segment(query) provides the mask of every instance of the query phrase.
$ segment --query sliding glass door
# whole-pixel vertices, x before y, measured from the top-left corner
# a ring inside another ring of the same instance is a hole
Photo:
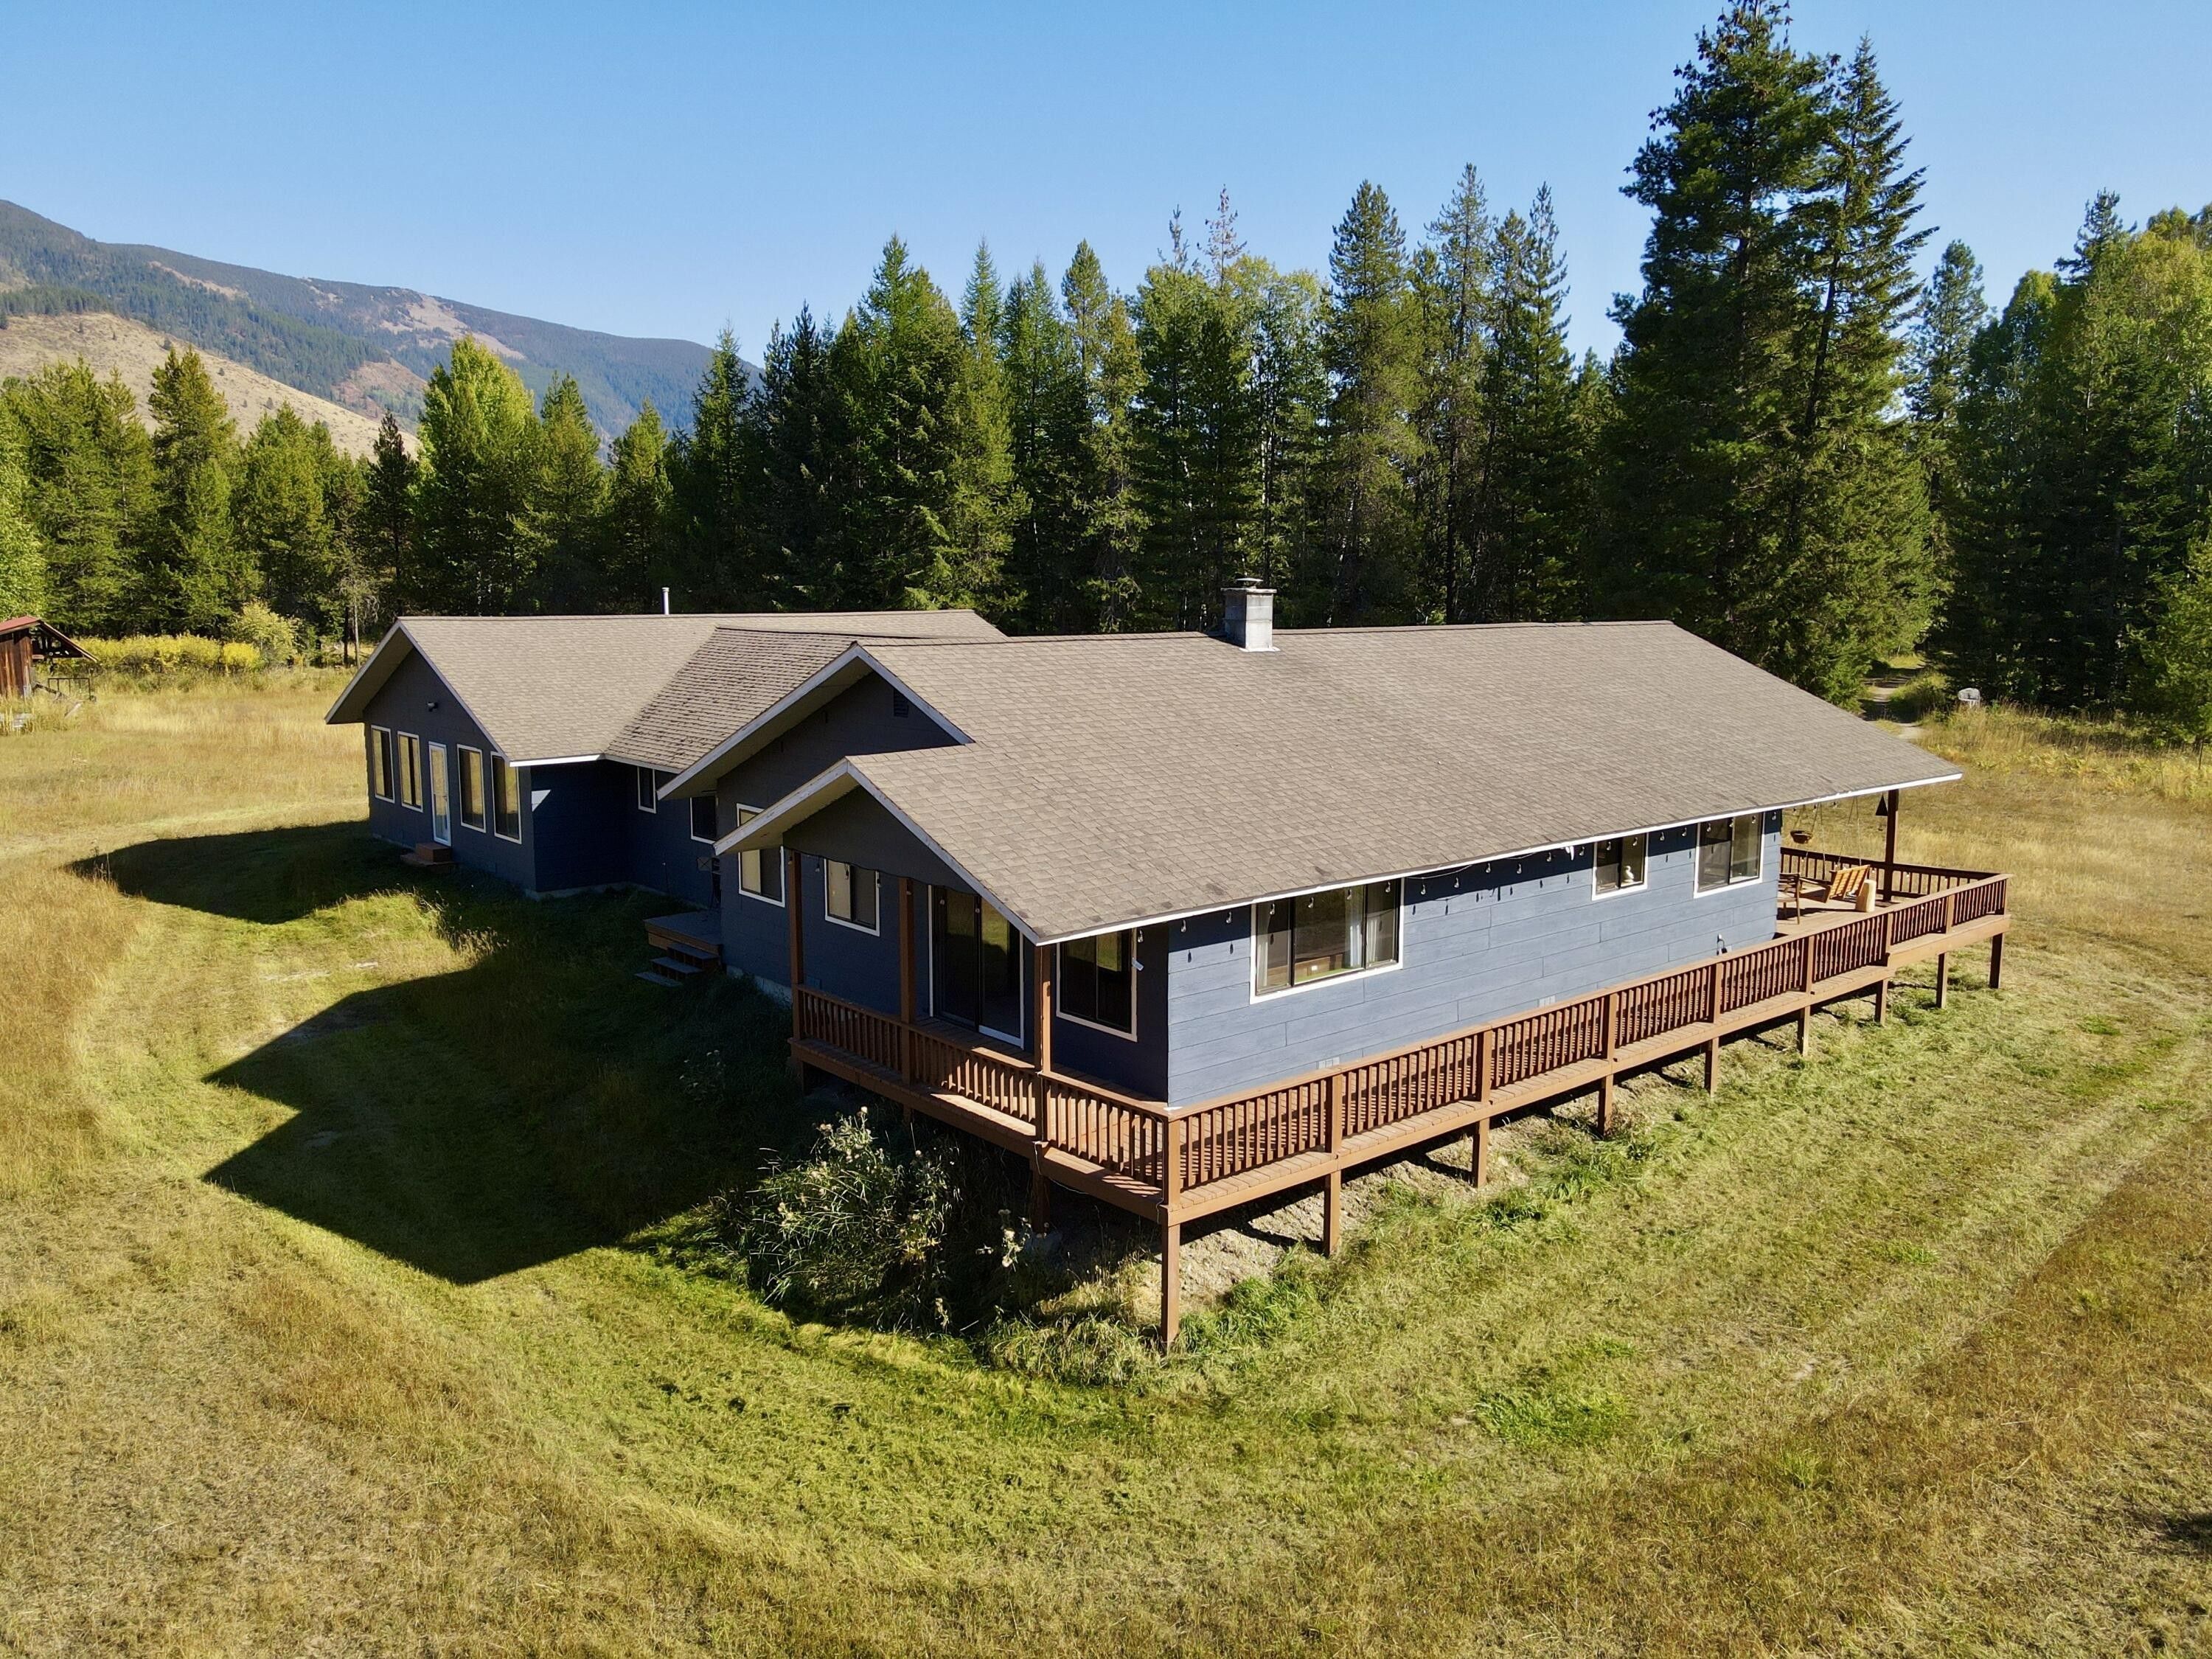
[[[1023,992],[1026,952],[1022,938],[1004,916],[975,895],[943,889],[932,889],[932,953],[933,1012],[939,1017],[975,1028],[1018,1045],[1025,1042]]]

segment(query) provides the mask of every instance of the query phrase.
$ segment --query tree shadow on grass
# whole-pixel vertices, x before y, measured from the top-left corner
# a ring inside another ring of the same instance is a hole
[[[786,1147],[804,1127],[783,1062],[787,1014],[743,984],[720,977],[669,991],[637,981],[644,918],[667,908],[653,895],[603,895],[541,903],[471,873],[416,874],[398,866],[395,852],[345,824],[146,842],[95,860],[127,893],[268,926],[304,923],[351,900],[410,889],[434,931],[462,948],[465,966],[348,995],[207,1078],[287,1106],[294,1115],[207,1173],[210,1182],[451,1281],[466,1285],[625,1239],[745,1179],[766,1146]]]

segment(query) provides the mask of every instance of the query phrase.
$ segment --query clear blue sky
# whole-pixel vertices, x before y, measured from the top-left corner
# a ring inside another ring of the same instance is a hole
[[[895,228],[951,289],[985,235],[1006,275],[1041,255],[1057,276],[1079,238],[1091,238],[1117,286],[1133,287],[1178,204],[1194,228],[1226,184],[1249,246],[1285,264],[1320,264],[1334,222],[1363,177],[1383,185],[1411,230],[1430,220],[1462,162],[1474,161],[1501,206],[1552,183],[1571,272],[1576,343],[1609,349],[1608,295],[1635,284],[1644,216],[1618,192],[1624,169],[1717,1],[1540,4],[998,7],[664,5],[124,7],[0,0],[0,194],[102,240],[144,241],[299,275],[394,283],[583,326],[706,340],[727,322],[749,356],[801,301],[841,313]],[[2021,270],[2061,256],[2094,190],[2117,187],[2129,216],[2212,200],[2212,5],[1800,0],[1798,42],[1840,52],[1869,33],[1929,177],[1927,218],[1976,248],[1998,301]]]

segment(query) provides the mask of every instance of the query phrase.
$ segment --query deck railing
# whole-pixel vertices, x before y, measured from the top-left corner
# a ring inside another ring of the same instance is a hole
[[[1919,888],[1888,908],[1595,993],[1583,998],[1238,1095],[1177,1109],[1054,1072],[936,1024],[910,1024],[807,987],[797,990],[796,1036],[841,1053],[889,1080],[988,1109],[1006,1134],[1018,1132],[1170,1200],[1308,1153],[1334,1152],[1363,1136],[1508,1089],[1540,1099],[1544,1079],[1581,1066],[1605,1073],[1626,1049],[1638,1063],[1715,1039],[1730,1015],[1768,1003],[1795,1006],[1845,977],[1887,964],[1892,950],[2005,911],[2006,877],[1899,865],[1899,881]],[[1784,848],[1784,873],[1817,874],[1853,860]]]

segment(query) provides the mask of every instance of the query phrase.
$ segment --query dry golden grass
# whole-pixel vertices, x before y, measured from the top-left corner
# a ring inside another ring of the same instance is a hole
[[[1633,1134],[1601,1146],[1565,1129],[1523,1143],[1543,1203],[1398,1202],[1267,1335],[1232,1336],[1128,1389],[1052,1387],[984,1369],[959,1346],[793,1323],[656,1247],[670,1223],[792,1118],[773,1056],[777,1019],[731,986],[673,1000],[629,981],[646,900],[530,904],[489,890],[406,879],[357,836],[359,743],[316,725],[328,688],[286,684],[105,701],[74,726],[0,738],[0,937],[22,963],[0,1036],[0,1642],[6,1652],[807,1653],[2074,1653],[2203,1650],[2212,1597],[2210,947],[2179,910],[2212,889],[2208,806],[2152,759],[2008,726],[1930,732],[1972,767],[1966,785],[1908,798],[1905,857],[2014,868],[2021,920],[2001,996],[1964,962],[1947,1012],[1908,988],[1884,1030],[1855,1004],[1821,1018],[1809,1065],[1777,1042],[1731,1048],[1718,1101],[1662,1075],[1624,1091]],[[1863,806],[1825,830],[1878,845]],[[714,1049],[729,1079],[702,1093],[696,1057]]]

